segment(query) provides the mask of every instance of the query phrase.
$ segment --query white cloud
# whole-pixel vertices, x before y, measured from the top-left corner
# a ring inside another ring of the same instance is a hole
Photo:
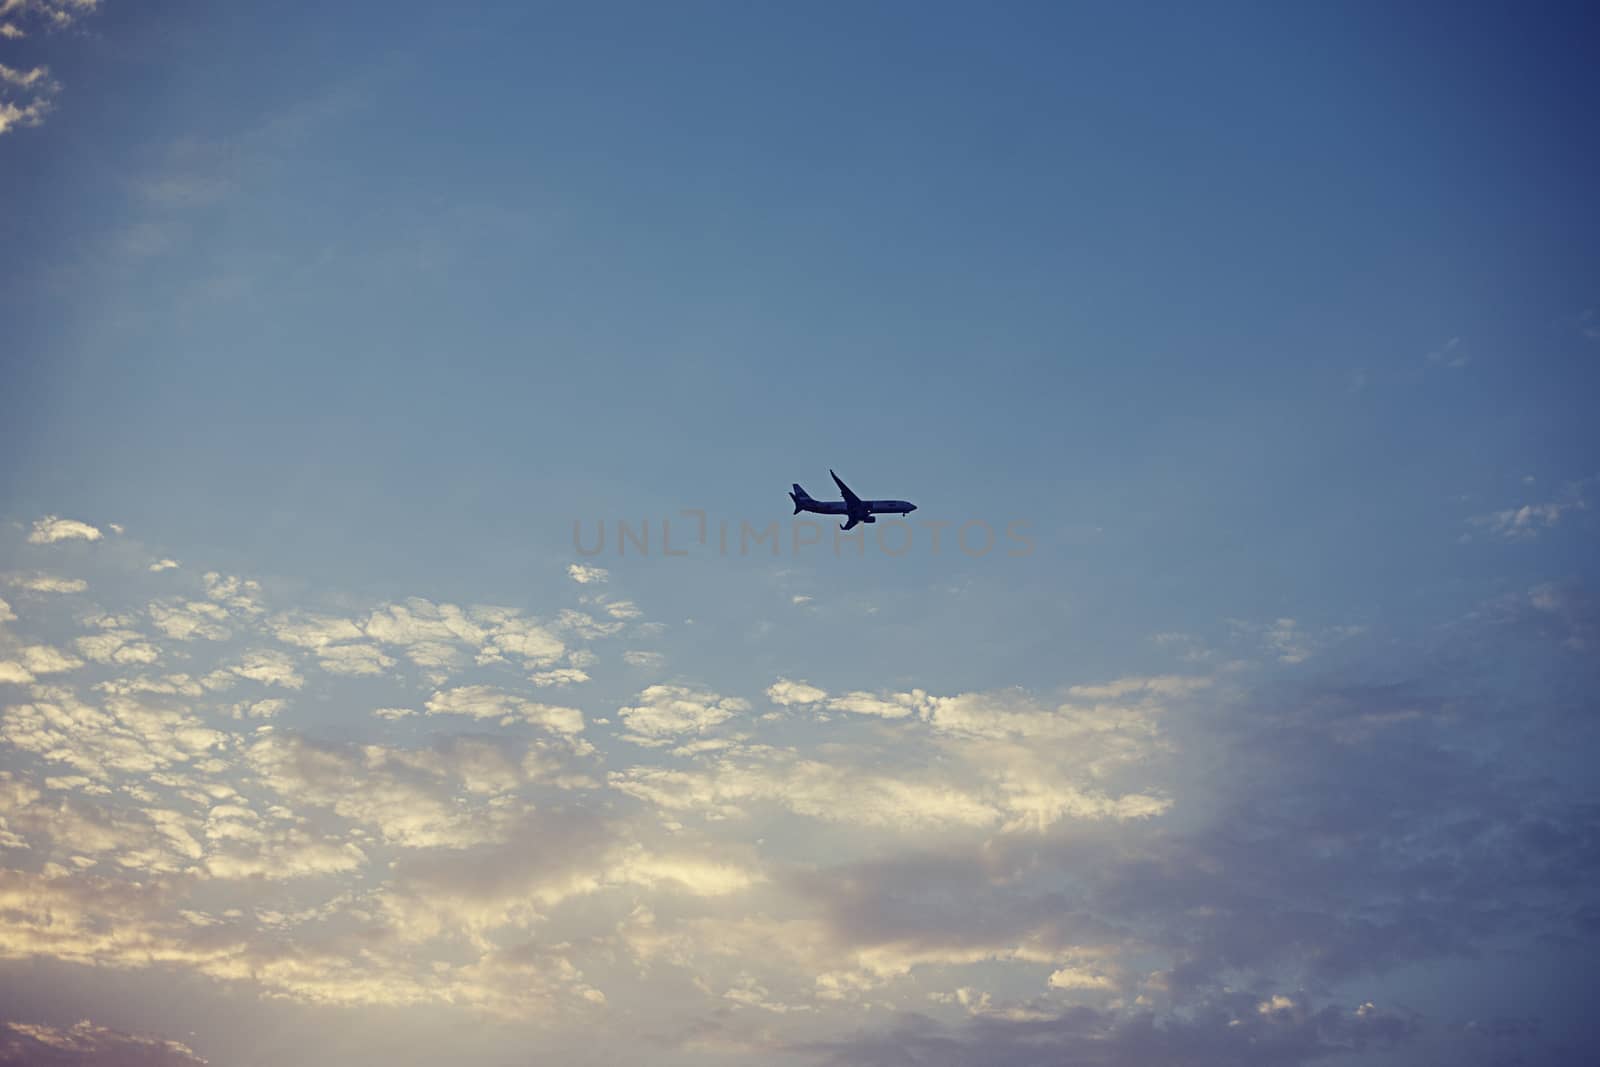
[[[221,574],[213,571],[203,574],[202,583],[209,598],[224,605],[235,614],[251,615],[261,614],[262,609],[259,600],[261,589],[259,582]]]
[[[67,540],[80,539],[90,541],[100,540],[104,534],[97,528],[81,521],[60,518],[55,516],[47,516],[34,523],[28,538],[29,542],[35,544],[49,544]]]
[[[788,679],[780,678],[765,691],[771,703],[787,706],[815,704],[826,699],[828,695],[826,691],[801,681],[792,681]]]
[[[368,676],[381,674],[395,664],[395,660],[387,655],[375,644],[361,644],[333,645],[322,648],[317,652],[319,665],[330,673],[351,676]]]
[[[542,687],[553,686],[562,686],[582,683],[590,681],[590,676],[583,670],[569,667],[534,673],[530,675],[530,681],[536,686]]]
[[[82,636],[76,639],[77,650],[96,663],[136,664],[154,664],[160,657],[159,649],[142,635],[134,631],[125,629],[107,629],[99,633]]]
[[[566,653],[564,642],[542,623],[508,608],[483,607],[466,610],[451,604],[435,604],[417,597],[400,604],[390,604],[372,613],[363,629],[373,639],[405,648],[407,657],[417,665],[441,671],[455,670],[464,664],[469,653],[478,664],[485,665],[515,659],[530,667],[546,667],[556,662]]]
[[[1089,970],[1072,967],[1062,967],[1051,974],[1048,979],[1049,988],[1072,990],[1113,990],[1117,988],[1116,981],[1105,975]]]
[[[52,109],[53,99],[60,91],[60,84],[50,78],[48,68],[38,65],[24,69],[0,63],[0,136],[17,127],[38,126]],[[0,37],[12,42],[28,35],[22,24],[36,19],[50,29],[58,29],[71,24],[77,16],[95,11],[98,0],[0,0],[0,33]],[[51,517],[41,522],[61,521]],[[96,529],[91,540],[100,537]],[[13,96],[27,100],[21,104]],[[65,536],[86,536],[79,533]]]
[[[547,666],[558,661],[566,651],[563,641],[539,622],[502,609],[480,609],[480,616],[492,627],[477,658],[479,663],[495,662],[508,658],[518,659],[526,666]]]
[[[327,809],[362,825],[372,827],[386,841],[410,847],[459,849],[502,838],[517,810],[471,801],[470,774],[457,753],[403,749],[371,744],[358,747],[322,743],[291,733],[264,728],[246,752],[249,763],[267,786],[291,803]],[[503,759],[502,788],[517,784],[519,772],[515,763]]]
[[[96,781],[108,780],[114,772],[126,775],[148,775],[202,759],[226,741],[226,735],[210,728],[188,712],[167,709],[134,697],[112,695],[98,705],[82,702],[70,688],[38,685],[28,703],[10,705],[0,723],[0,738],[19,750],[33,752],[48,761],[69,767]]]
[[[572,580],[580,584],[602,583],[608,581],[610,572],[603,568],[574,563],[568,566],[567,571]]]
[[[624,621],[600,622],[588,614],[571,609],[563,609],[558,615],[556,625],[562,629],[571,631],[586,640],[615,635],[625,627]]]
[[[848,693],[828,700],[827,705],[830,709],[862,715],[878,716],[893,719],[911,715],[927,709],[927,694],[920,690],[907,693],[894,693],[884,696],[858,691]]]
[[[28,70],[15,69],[0,62],[0,82],[22,88],[42,88],[46,83],[48,76],[48,69],[40,65]]]
[[[739,698],[725,698],[713,692],[672,685],[653,685],[640,692],[637,705],[619,708],[619,715],[632,731],[649,738],[659,738],[687,732],[702,732],[723,722],[735,715],[749,710],[749,703]]]
[[[279,615],[270,621],[269,628],[275,637],[284,642],[315,651],[331,644],[361,640],[365,635],[355,623],[347,619],[309,614]]]
[[[234,704],[223,709],[235,720],[258,719],[268,719],[274,717],[289,705],[287,700],[276,698],[251,701],[246,701]]]
[[[30,575],[11,575],[5,579],[12,586],[33,592],[50,593],[78,593],[87,589],[87,582],[81,579],[63,578],[39,573]]]
[[[405,708],[387,707],[373,709],[372,715],[378,718],[389,720],[396,720],[404,718],[414,717],[417,713],[413,710]]]
[[[206,601],[155,601],[147,607],[153,624],[167,636],[186,641],[198,638],[206,640],[225,640],[231,636],[231,630],[224,624],[230,619],[226,607]]]
[[[83,666],[83,661],[51,646],[43,645],[33,645],[22,648],[20,652],[20,659],[26,670],[34,675],[41,675],[71,671]]]
[[[179,563],[175,560],[168,558],[163,558],[151,563],[147,569],[151,572],[160,572],[179,568]]]
[[[522,721],[563,734],[578,734],[585,728],[582,713],[576,709],[550,705],[528,700],[486,685],[470,685],[437,692],[425,703],[429,715],[456,715],[479,719],[497,720],[503,723]]]
[[[657,669],[665,663],[665,657],[660,652],[637,650],[626,650],[622,656],[624,662],[631,667],[646,669]]]

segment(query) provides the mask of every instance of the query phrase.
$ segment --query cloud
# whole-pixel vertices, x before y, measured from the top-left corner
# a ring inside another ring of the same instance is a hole
[[[367,636],[380,642],[402,647],[411,662],[438,672],[437,681],[464,665],[468,656],[481,665],[515,659],[529,667],[546,667],[558,661],[566,651],[563,641],[545,625],[510,609],[483,607],[467,610],[451,604],[435,604],[420,598],[411,598],[403,603],[386,605],[371,614],[363,628]]]
[[[772,703],[785,706],[816,704],[826,699],[828,695],[826,691],[806,683],[781,678],[766,690],[766,694]]]
[[[683,733],[703,732],[750,708],[749,702],[736,698],[726,698],[710,691],[671,685],[653,685],[640,692],[635,705],[619,708],[618,714],[632,731],[647,738],[661,738]]]
[[[310,614],[279,615],[268,623],[272,633],[279,640],[308,650],[317,651],[335,643],[359,641],[365,636],[361,628],[348,619]]]
[[[78,637],[75,642],[78,651],[90,660],[101,664],[152,664],[160,659],[159,649],[142,635],[135,631],[126,629],[107,629],[97,633]]]
[[[175,1040],[123,1032],[97,1025],[86,1019],[66,1028],[14,1021],[0,1023],[0,1065],[60,1065],[66,1067],[194,1067],[207,1063],[187,1045]]]
[[[293,732],[265,728],[245,753],[248,763],[265,784],[287,802],[329,810],[360,825],[374,829],[383,840],[412,848],[462,848],[503,837],[515,811],[487,804],[483,799],[513,788],[524,780],[520,762],[499,748],[474,749],[471,742],[448,743],[436,749],[411,750],[383,745],[350,746],[317,741]]]
[[[51,646],[43,645],[30,645],[20,649],[21,663],[26,670],[35,676],[72,671],[83,666],[83,661]]]
[[[916,714],[923,705],[927,695],[919,690],[908,693],[897,693],[884,696],[858,691],[833,698],[826,703],[830,709],[862,715],[880,716],[886,718],[900,718]]]
[[[575,668],[557,668],[549,671],[536,672],[530,675],[530,680],[535,686],[544,687],[555,685],[560,686],[589,682],[590,676],[585,671]]]
[[[957,1029],[921,1015],[904,1015],[892,1025],[839,1040],[807,1040],[788,1049],[818,1055],[831,1067],[887,1067],[891,1064],[938,1063],[945,1067],[1015,1067],[1043,1062],[1093,1064],[1097,1067],[1134,1067],[1154,1063],[1180,1067],[1296,1067],[1337,1055],[1406,1045],[1419,1030],[1413,1017],[1393,1012],[1352,1010],[1332,1004],[1293,1015],[1262,1015],[1249,1009],[1247,993],[1216,998],[1186,1015],[1161,1018],[1149,1010],[1105,1011],[1078,1006],[1011,1016],[985,1011]]]
[[[618,728],[586,743],[584,689],[565,707],[538,702],[539,687],[594,681],[602,700],[627,674],[566,643],[577,629],[512,610],[405,600],[368,610],[273,603],[249,580],[181,570],[163,616],[116,599],[148,582],[145,554],[99,560],[93,609],[33,600],[20,621],[0,603],[7,684],[0,703],[0,957],[89,966],[113,990],[163,974],[235,984],[239,993],[323,1005],[414,1006],[620,1030],[644,1002],[683,1024],[683,1046],[741,1048],[743,1057],[871,1064],[911,1056],[943,1063],[1300,1064],[1416,1040],[1420,1024],[1376,996],[1406,975],[1467,974],[1507,944],[1578,943],[1593,923],[1581,904],[1599,869],[1593,810],[1559,783],[1580,773],[1587,651],[1597,639],[1592,598],[1580,581],[1527,582],[1410,653],[1384,633],[1387,680],[1372,683],[1343,657],[1312,658],[1341,634],[1283,617],[1236,630],[1267,659],[1314,670],[1076,676],[1033,688],[856,690],[854,678],[775,677],[761,713],[725,685],[653,685],[603,704]],[[204,625],[228,630],[229,643],[182,639]],[[1488,670],[1522,649],[1539,669]],[[434,683],[432,655],[469,676]],[[1469,1041],[1466,1029],[1431,1019],[1429,1032]],[[606,601],[568,591],[603,620]],[[1181,655],[1201,640],[1162,642]]]
[[[1554,528],[1569,513],[1588,510],[1587,493],[1594,479],[1586,479],[1568,485],[1563,496],[1557,500],[1523,505],[1473,517],[1469,522],[1473,525],[1486,528],[1490,535],[1508,541],[1530,541],[1536,539],[1542,531]]]
[[[200,761],[225,741],[225,735],[208,727],[193,714],[130,696],[109,696],[97,704],[81,701],[69,687],[36,685],[28,702],[8,705],[0,722],[0,738],[17,750],[34,753],[49,763],[68,767],[95,781],[110,781],[114,775],[143,776]]]
[[[317,652],[319,665],[330,673],[351,676],[369,676],[380,675],[395,664],[395,660],[385,654],[376,645],[368,644],[329,645]]]
[[[578,734],[584,729],[583,713],[574,708],[549,705],[529,700],[486,685],[472,685],[436,692],[425,704],[429,715],[455,715],[503,722],[523,721],[562,734]]]
[[[203,680],[203,684],[212,689],[225,689],[232,685],[235,677],[254,681],[264,685],[300,690],[305,684],[304,676],[296,670],[294,662],[288,655],[276,650],[256,650],[244,654],[239,661],[213,672]]]
[[[151,572],[160,572],[168,570],[176,569],[181,565],[175,560],[167,558],[163,558],[153,562],[146,568]]]
[[[1118,984],[1114,979],[1102,974],[1076,967],[1063,967],[1051,973],[1048,979],[1048,985],[1053,989],[1080,990],[1115,990]]]
[[[605,583],[609,578],[609,571],[603,568],[574,563],[568,566],[567,571],[572,580],[580,584]]]
[[[208,640],[225,640],[231,636],[231,630],[223,624],[229,619],[229,612],[220,605],[203,601],[178,602],[174,601],[157,601],[149,605],[148,611],[153,624],[167,636],[186,641],[198,638]]]
[[[586,639],[592,639],[611,636],[621,632],[625,625],[624,621],[599,622],[589,614],[572,609],[564,609],[559,613],[556,624],[559,628],[571,631]]]
[[[1471,359],[1470,355],[1463,351],[1461,347],[1461,338],[1453,337],[1438,348],[1428,353],[1426,359],[1429,364],[1454,369],[1458,369],[1468,364]]]
[[[607,614],[617,619],[630,620],[640,617],[643,613],[632,601],[616,601],[604,605]]]
[[[10,585],[27,591],[46,593],[78,593],[87,589],[87,582],[81,579],[62,578],[39,573],[28,575],[11,575],[5,579]]]
[[[1474,523],[1488,527],[1491,534],[1506,540],[1530,540],[1536,537],[1540,530],[1554,527],[1567,512],[1582,504],[1545,503],[1529,505],[1504,510],[1475,518]]]
[[[77,539],[92,541],[99,541],[104,534],[95,527],[77,520],[65,519],[54,516],[47,516],[35,522],[27,539],[31,544],[48,544]],[[3,129],[3,119],[0,119],[0,129]]]
[[[689,768],[636,767],[611,775],[614,787],[669,810],[717,819],[747,816],[758,803],[774,804],[805,817],[870,826],[930,830],[959,828],[1035,834],[1067,820],[1138,820],[1163,814],[1171,802],[1157,793],[1114,787],[1118,774],[1162,751],[1156,720],[1164,700],[1199,690],[1204,680],[1160,677],[1122,680],[1108,687],[1085,687],[1086,695],[1134,697],[1119,703],[1042,705],[1021,692],[936,697],[919,690],[895,694],[854,693],[808,705],[851,711],[897,730],[882,748],[863,742],[833,751],[827,761],[763,744],[699,749],[709,757]],[[621,709],[621,717],[645,742],[678,733],[699,732],[728,718],[716,696],[669,686],[654,686],[641,696],[641,707]]]
[[[99,8],[99,0],[3,0],[0,4],[0,17],[35,19],[46,23],[53,28],[64,28],[80,18],[96,12]]]

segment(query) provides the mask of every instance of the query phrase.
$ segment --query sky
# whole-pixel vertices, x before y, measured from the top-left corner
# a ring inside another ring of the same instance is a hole
[[[1592,4],[1373,4],[209,4],[186,0],[0,0],[0,1057],[0,1064],[313,1066],[350,1064],[1233,1067],[1592,1064],[1600,873],[1600,600],[1600,137]],[[833,469],[861,496],[913,500],[917,513],[851,530],[791,514],[790,484],[829,499]]]

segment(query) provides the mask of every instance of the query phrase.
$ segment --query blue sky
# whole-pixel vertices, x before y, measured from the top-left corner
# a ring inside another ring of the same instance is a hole
[[[1587,1062],[1595,923],[1594,689],[1600,248],[1590,11],[1581,5],[755,5],[273,5],[0,0],[0,451],[0,1002],[0,1059],[167,1063],[528,1062],[849,1064],[1037,1062],[1242,1064]],[[822,497],[833,467],[862,495],[915,500],[909,525],[868,529],[859,555],[788,516],[791,481]],[[780,550],[739,551],[739,529],[777,523]],[[617,553],[617,523],[650,527],[650,551]],[[996,534],[987,555],[959,549],[962,528]]]

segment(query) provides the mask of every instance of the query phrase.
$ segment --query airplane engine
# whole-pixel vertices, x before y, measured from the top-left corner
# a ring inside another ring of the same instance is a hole
[[[876,523],[876,516],[872,515],[866,515],[861,521],[865,523]]]

